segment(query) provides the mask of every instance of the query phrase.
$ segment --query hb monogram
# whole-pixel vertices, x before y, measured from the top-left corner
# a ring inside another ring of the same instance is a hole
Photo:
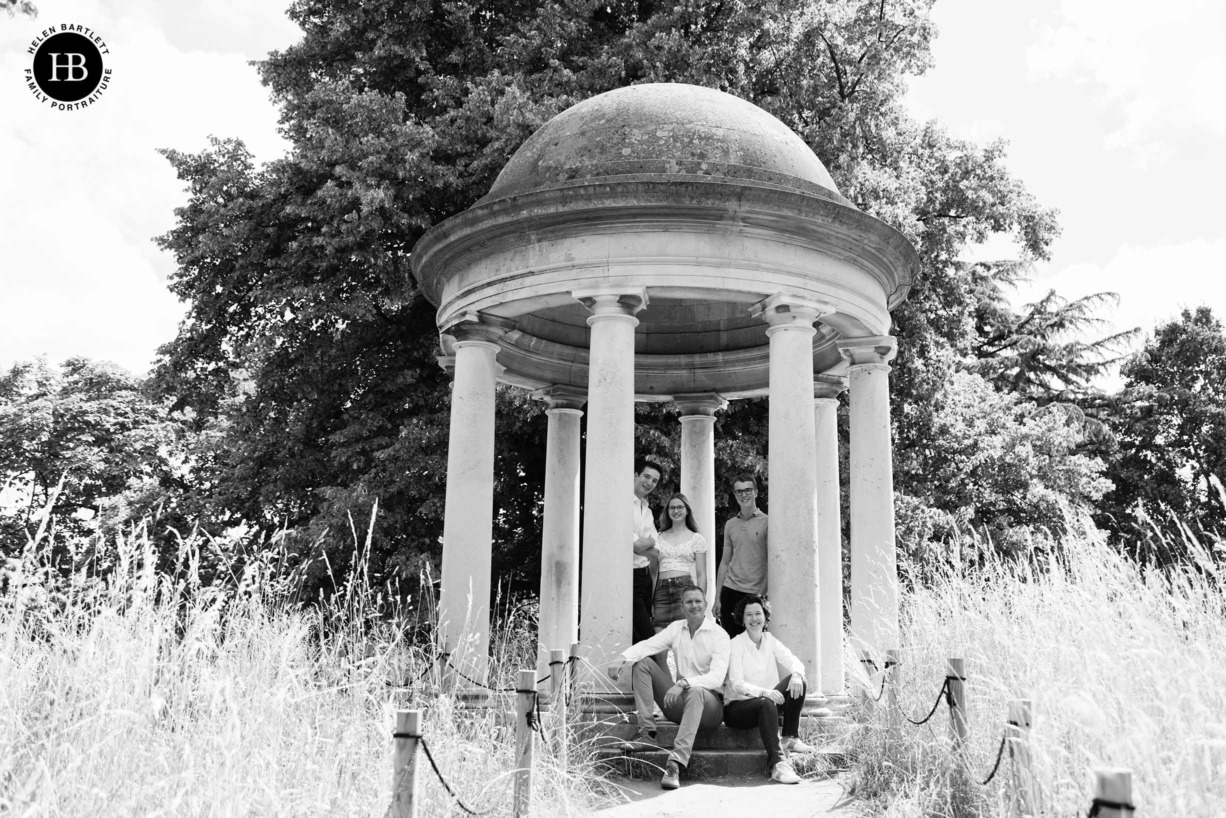
[[[69,81],[78,82],[88,79],[89,73],[86,64],[86,58],[84,54],[78,53],[50,53],[51,63],[51,70],[50,81]],[[67,76],[61,78],[60,69],[65,69]],[[60,58],[68,58],[62,63]]]

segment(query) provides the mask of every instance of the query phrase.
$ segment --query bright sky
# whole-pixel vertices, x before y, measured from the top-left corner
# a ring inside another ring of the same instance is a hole
[[[174,263],[150,241],[173,225],[173,209],[184,197],[169,165],[154,149],[200,150],[210,134],[242,137],[259,160],[272,159],[285,148],[275,130],[275,112],[249,61],[295,41],[298,31],[282,14],[288,0],[215,0],[209,3],[173,3],[160,0],[38,0],[39,19],[0,17],[0,359],[0,368],[45,352],[54,362],[76,354],[114,361],[138,373],[146,371],[158,345],[172,338],[183,310],[163,284]],[[1000,136],[1010,140],[1010,165],[1044,204],[1060,208],[1063,236],[1022,300],[1054,288],[1069,297],[1110,289],[1121,294],[1116,324],[1149,328],[1185,307],[1206,303],[1226,318],[1226,222],[1219,195],[1226,187],[1226,107],[1218,102],[1226,70],[1226,5],[1210,0],[1168,0],[1157,7],[1132,0],[1032,0],[1027,3],[937,0],[936,69],[914,83],[910,100],[917,117],[942,120],[956,136],[982,141]],[[82,23],[103,36],[114,79],[97,104],[81,111],[54,112],[38,102],[25,86],[29,42],[45,27]],[[1008,251],[989,246],[985,257],[1000,257]]]

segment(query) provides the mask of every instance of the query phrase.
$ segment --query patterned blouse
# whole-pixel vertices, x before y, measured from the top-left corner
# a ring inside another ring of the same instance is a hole
[[[695,532],[687,539],[676,545],[668,543],[664,538],[663,533],[658,536],[657,543],[659,554],[659,572],[688,572],[696,581],[696,555],[707,551],[707,545],[704,537],[700,534]]]

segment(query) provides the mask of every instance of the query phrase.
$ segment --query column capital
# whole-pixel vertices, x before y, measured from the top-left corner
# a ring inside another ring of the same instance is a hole
[[[897,343],[895,338],[891,336],[868,336],[841,340],[837,342],[838,349],[851,366],[874,365],[885,365],[894,358],[897,352]]]
[[[819,318],[834,312],[836,307],[828,303],[782,291],[774,294],[751,306],[750,311],[753,316],[760,317],[770,325],[771,329],[797,327],[814,330],[813,324]]]
[[[678,411],[678,415],[682,418],[697,416],[713,418],[716,412],[727,407],[728,403],[727,399],[717,393],[698,393],[674,395],[672,399]]]
[[[483,342],[496,345],[505,334],[516,327],[514,320],[472,311],[467,311],[455,315],[447,325],[440,328],[444,351],[449,347],[448,338],[451,346],[466,342]]]
[[[847,379],[841,376],[819,375],[814,378],[814,400],[837,400],[838,395],[848,389]]]
[[[595,320],[605,317],[625,317],[634,318],[636,313],[648,305],[648,297],[646,288],[641,286],[623,286],[596,285],[574,289],[570,294],[592,313],[588,319],[589,326]]]
[[[576,411],[580,411],[587,401],[587,394],[586,390],[564,385],[554,385],[536,390],[530,393],[532,399],[545,403],[548,411],[556,409],[564,409]]]

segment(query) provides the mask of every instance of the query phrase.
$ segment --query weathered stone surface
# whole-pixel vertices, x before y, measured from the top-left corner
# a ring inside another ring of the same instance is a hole
[[[638,85],[582,101],[541,128],[511,159],[489,195],[474,207],[432,228],[413,250],[411,265],[424,293],[437,306],[444,350],[450,351],[449,327],[461,316],[478,315],[509,329],[500,339],[504,382],[533,389],[554,385],[587,386],[590,339],[584,310],[569,295],[576,287],[644,288],[650,300],[635,330],[635,393],[639,399],[665,399],[677,393],[717,392],[731,399],[766,394],[769,377],[765,325],[750,313],[751,306],[780,291],[832,304],[813,340],[813,366],[820,373],[842,364],[834,343],[841,338],[888,333],[890,308],[905,297],[918,257],[903,235],[847,203],[806,144],[774,118],[747,102],[713,90],[681,85]]]
[[[805,143],[783,123],[756,105],[719,91],[685,84],[657,83],[617,89],[580,102],[550,120],[528,139],[503,169],[485,199],[490,200],[558,186],[571,181],[638,174],[689,175],[752,181],[782,186],[847,202],[839,193],[829,173]]]

